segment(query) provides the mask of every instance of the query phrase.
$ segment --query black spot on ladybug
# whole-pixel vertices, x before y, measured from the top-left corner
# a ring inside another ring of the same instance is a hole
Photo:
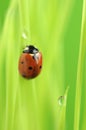
[[[25,63],[23,62],[22,60],[21,64]]]
[[[25,77],[27,76],[23,74],[22,76]]]
[[[42,67],[43,66],[38,67],[41,69]]]
[[[30,66],[27,68],[30,70],[34,69]]]

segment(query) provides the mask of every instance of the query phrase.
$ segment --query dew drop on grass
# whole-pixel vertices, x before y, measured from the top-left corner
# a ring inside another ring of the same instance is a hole
[[[27,36],[25,32],[22,33],[22,38],[26,40],[27,38]]]
[[[59,106],[61,106],[65,105],[66,96],[65,98],[65,96],[61,96],[58,98],[58,102]]]
[[[22,33],[22,37],[24,40],[28,40],[30,38],[29,35],[29,31],[25,28],[24,28]]]
[[[68,86],[65,91],[64,95],[60,96],[58,99],[58,105],[61,106],[65,106],[67,101],[67,97],[69,89],[69,86]]]

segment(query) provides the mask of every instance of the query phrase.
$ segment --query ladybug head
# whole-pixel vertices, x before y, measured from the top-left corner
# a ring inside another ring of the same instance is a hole
[[[23,49],[23,53],[29,53],[34,54],[39,52],[39,50],[32,45],[28,45],[30,46],[26,46],[24,50]]]

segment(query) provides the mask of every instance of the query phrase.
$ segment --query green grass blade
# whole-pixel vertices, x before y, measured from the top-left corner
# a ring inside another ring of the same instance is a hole
[[[80,122],[79,123],[80,119],[80,111],[81,97],[82,85],[83,71],[83,67],[85,59],[86,45],[86,35],[85,37],[86,33],[86,1],[84,0],[83,5],[82,21],[81,33],[80,46],[79,56],[78,65],[77,75],[76,90],[76,94],[75,103],[75,107],[74,122],[74,130],[79,130],[79,126]]]

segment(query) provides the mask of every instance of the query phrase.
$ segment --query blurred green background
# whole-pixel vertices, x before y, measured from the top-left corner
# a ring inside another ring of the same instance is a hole
[[[86,70],[86,62],[85,58],[86,52],[85,48],[86,46],[84,40],[80,41],[81,37],[85,37],[85,31],[81,33],[82,23],[84,27],[85,26],[82,21],[83,4],[85,0],[24,0],[4,0],[6,1],[1,0],[0,3],[0,105],[1,103],[0,112],[0,130],[85,130],[86,126],[85,122],[86,118],[85,116],[86,112],[85,107],[86,109],[86,96],[85,94],[86,90],[85,86],[86,86],[85,80]],[[27,80],[23,78],[19,75],[18,68],[18,60],[21,54],[24,47],[29,44],[33,44],[37,46],[43,54],[43,68],[41,74],[36,78],[31,80]],[[80,53],[80,43],[85,46],[85,47],[81,47],[83,54]],[[27,39],[22,38],[22,34],[25,34],[27,37]],[[77,87],[79,83],[81,83],[79,87],[79,91],[78,91]],[[81,62],[78,62],[79,57],[81,57]],[[78,74],[78,68],[81,71]],[[79,93],[78,96],[74,97]],[[78,78],[80,74],[80,79]],[[82,79],[82,83],[80,82]],[[59,96],[65,97],[63,98]]]

